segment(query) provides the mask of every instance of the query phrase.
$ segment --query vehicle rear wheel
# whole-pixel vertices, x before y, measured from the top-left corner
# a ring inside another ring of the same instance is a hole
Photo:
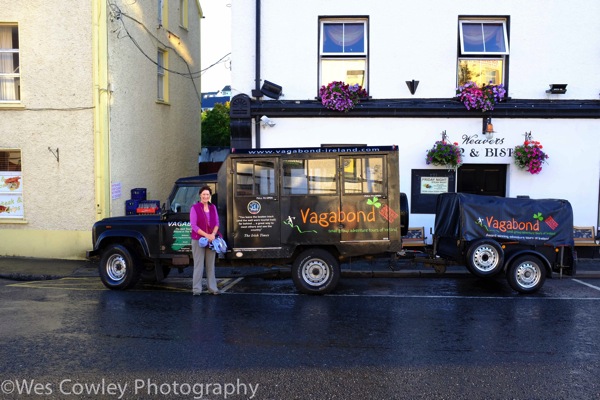
[[[502,270],[504,262],[504,253],[500,244],[494,240],[488,239],[481,239],[473,242],[470,246],[467,252],[467,267],[471,273],[479,277],[483,277],[485,278],[495,276]]]
[[[99,266],[99,273],[102,283],[108,288],[118,290],[123,290],[133,286],[137,283],[141,273],[140,269],[136,264],[136,259],[134,254],[126,247],[122,245],[114,244],[108,247],[103,253]]]
[[[507,280],[512,289],[520,293],[529,294],[538,291],[544,284],[546,276],[546,270],[540,258],[533,255],[523,255],[516,258],[510,265],[507,272]]]
[[[308,249],[301,253],[295,260],[292,267],[292,276],[295,286],[301,293],[310,294],[324,294],[329,293],[334,290],[338,283],[340,276],[340,268],[337,259],[330,253],[322,249]]]
[[[409,226],[409,204],[408,199],[406,194],[401,192],[400,195],[400,218],[401,232],[401,236],[407,235]]]

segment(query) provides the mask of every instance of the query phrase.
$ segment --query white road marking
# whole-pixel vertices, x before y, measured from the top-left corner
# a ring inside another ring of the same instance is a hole
[[[600,291],[600,287],[584,282],[577,279],[572,279],[573,281],[589,287],[594,289]]]

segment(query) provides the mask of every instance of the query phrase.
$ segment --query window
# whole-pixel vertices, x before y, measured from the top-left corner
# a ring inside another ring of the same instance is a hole
[[[166,30],[168,27],[168,0],[158,0],[158,7],[157,11],[158,19],[158,26],[160,27],[164,27]]]
[[[505,70],[509,53],[509,48],[507,28],[507,21],[503,19],[494,20],[460,19],[459,24],[459,46],[458,69],[458,85],[462,85],[468,81],[474,81],[480,86],[484,84],[497,84],[504,83],[506,72]]]
[[[321,194],[337,194],[336,171],[336,163],[335,159],[315,159],[313,160],[285,160],[283,164],[283,194],[292,195]]]
[[[384,161],[382,157],[343,157],[344,184],[344,194],[361,193],[366,193],[371,194],[384,192],[383,175],[384,177]]]
[[[157,53],[157,97],[158,101],[163,102],[168,102],[168,53],[160,48]]]
[[[236,186],[236,196],[257,196],[272,195],[276,194],[276,188],[275,169],[273,161],[238,161],[236,164],[236,176],[235,180]]]
[[[188,0],[180,0],[179,14],[180,26],[186,29],[188,29]]]
[[[10,218],[23,218],[23,200],[22,196],[23,190],[23,183],[21,169],[21,150],[8,150],[0,149],[0,220]]]
[[[367,90],[368,43],[367,38],[367,20],[363,18],[355,19],[321,19],[320,24],[320,83],[319,87],[334,81],[343,81],[349,84],[358,84]]]
[[[7,102],[15,102],[20,101],[20,73],[19,50],[19,44],[18,29],[17,25],[4,24],[0,24],[0,103]]]

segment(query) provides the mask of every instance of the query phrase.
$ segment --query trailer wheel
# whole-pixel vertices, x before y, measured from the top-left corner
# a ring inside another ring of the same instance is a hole
[[[99,274],[102,282],[107,288],[117,290],[124,290],[136,284],[140,276],[141,271],[136,264],[136,260],[134,255],[127,247],[116,244],[112,244],[103,253],[99,266]]]
[[[538,291],[544,284],[546,276],[546,270],[540,258],[533,255],[528,254],[517,257],[510,265],[507,272],[507,280],[512,289],[520,293],[529,294]]]
[[[308,249],[301,253],[295,260],[292,267],[292,276],[295,286],[301,293],[308,294],[324,294],[329,293],[334,290],[338,283],[340,276],[340,268],[337,259],[328,252],[322,249]]]
[[[471,273],[479,277],[491,277],[497,274],[502,270],[504,263],[504,253],[502,248],[499,243],[494,240],[488,239],[480,239],[471,244],[467,252],[467,267]]]

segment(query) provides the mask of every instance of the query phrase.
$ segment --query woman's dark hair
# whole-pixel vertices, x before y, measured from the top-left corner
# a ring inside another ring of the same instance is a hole
[[[208,190],[212,197],[212,188],[211,190],[210,186],[206,185],[204,186],[202,186],[199,190],[199,194],[201,194],[204,190]]]

